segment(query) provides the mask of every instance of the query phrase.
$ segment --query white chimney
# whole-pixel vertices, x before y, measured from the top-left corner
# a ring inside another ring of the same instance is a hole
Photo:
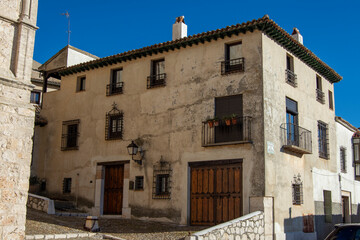
[[[181,17],[177,17],[175,23],[173,24],[172,39],[173,40],[182,39],[180,38],[187,37],[187,26],[184,21],[184,16],[179,16]]]
[[[293,28],[293,32],[291,36],[300,43],[303,44],[303,36],[302,36],[297,28]]]

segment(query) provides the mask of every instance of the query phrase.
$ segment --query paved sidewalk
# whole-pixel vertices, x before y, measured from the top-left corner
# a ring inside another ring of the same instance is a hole
[[[125,219],[110,219],[100,218],[98,223],[102,231],[98,234],[86,237],[81,237],[85,234],[89,234],[83,227],[85,223],[86,217],[66,216],[49,215],[43,212],[28,208],[27,211],[26,234],[30,240],[33,235],[38,235],[39,239],[46,239],[45,234],[48,239],[59,239],[60,235],[58,234],[68,234],[62,239],[79,239],[83,240],[104,239],[112,239],[109,237],[102,238],[103,234],[114,237],[113,239],[138,240],[156,239],[165,240],[181,239],[190,234],[188,232],[195,232],[205,228],[204,227],[180,226],[174,224],[157,222]],[[41,234],[44,238],[39,238]],[[77,236],[71,234],[77,234]],[[74,236],[73,238],[69,237]]]

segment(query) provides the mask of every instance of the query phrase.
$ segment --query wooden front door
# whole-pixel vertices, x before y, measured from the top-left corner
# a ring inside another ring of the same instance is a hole
[[[124,174],[124,165],[116,165],[112,166],[105,166],[105,174],[104,197],[104,203],[103,214],[110,214],[121,215],[122,213],[123,192]]]
[[[216,225],[242,216],[242,164],[238,161],[214,161],[212,162],[207,162],[203,165],[196,165],[199,163],[190,164],[191,183],[190,190],[190,225]]]

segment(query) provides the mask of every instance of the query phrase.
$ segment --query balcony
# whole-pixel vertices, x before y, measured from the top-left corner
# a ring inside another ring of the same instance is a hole
[[[321,89],[316,89],[316,97],[317,101],[323,104],[325,103],[325,96],[324,92],[321,91]]]
[[[311,154],[312,152],[312,146],[311,131],[308,130],[301,127],[300,126],[288,123],[284,123],[280,126],[281,134],[281,138],[283,149],[297,153],[302,154]]]
[[[286,78],[286,82],[294,87],[297,87],[297,78],[296,74],[291,70],[287,69],[285,71]]]
[[[165,86],[166,84],[166,73],[161,73],[163,74],[152,75],[148,76],[147,79],[147,87],[148,89],[158,87]]]
[[[227,122],[223,120],[219,120],[218,122],[210,121],[212,122],[204,121],[202,124],[202,147],[214,146],[235,144],[248,143],[252,143],[251,134],[251,122],[252,118],[247,116],[248,117],[237,117]]]
[[[124,82],[120,82],[116,83],[108,84],[107,87],[106,92],[106,96],[109,96],[118,94],[122,94],[123,92],[123,88]]]
[[[221,74],[223,75],[236,72],[243,72],[244,70],[244,62],[245,62],[244,58],[239,58],[235,59],[228,60],[221,62]]]

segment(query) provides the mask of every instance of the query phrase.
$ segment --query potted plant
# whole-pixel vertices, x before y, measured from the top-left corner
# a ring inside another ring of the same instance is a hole
[[[213,120],[214,125],[215,127],[219,126],[220,119],[217,117],[216,116]]]
[[[213,119],[209,117],[206,119],[206,121],[208,124],[209,128],[213,128],[214,123],[214,119]]]
[[[233,114],[232,113],[231,118],[232,125],[236,125],[237,121],[237,116],[238,118],[237,114]]]
[[[224,119],[226,126],[230,126],[231,124],[231,117],[230,116],[226,116],[222,119]]]

